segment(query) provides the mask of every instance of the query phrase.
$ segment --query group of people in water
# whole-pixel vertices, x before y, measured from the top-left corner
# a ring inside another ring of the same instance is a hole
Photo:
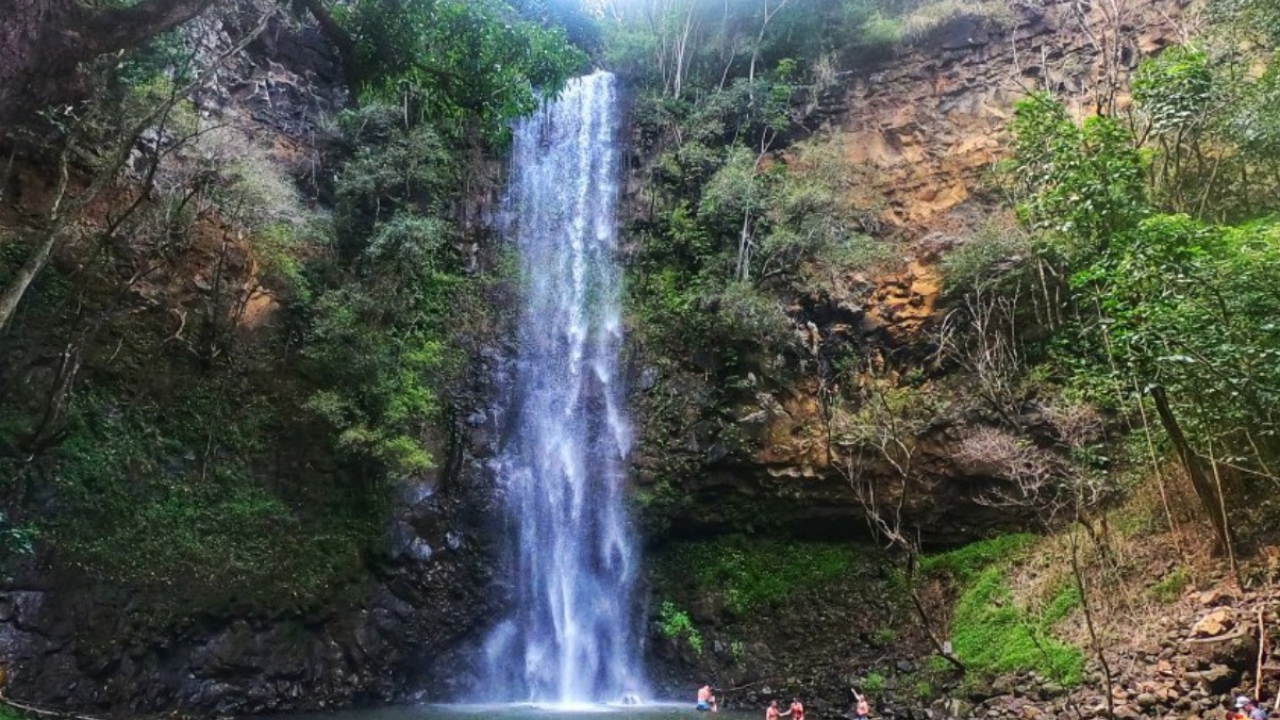
[[[1267,720],[1268,712],[1251,698],[1243,695],[1236,698],[1233,711],[1227,714],[1226,720]],[[805,720],[805,707],[798,697],[793,697],[789,707],[785,712],[781,712],[778,700],[771,700],[765,712],[765,720],[780,720],[785,717],[794,720]],[[700,711],[718,712],[719,706],[712,687],[708,683],[698,690],[696,709]],[[865,696],[851,688],[856,701],[855,710],[850,720],[868,720],[870,713],[870,704]]]
[[[776,699],[771,701],[766,709],[765,720],[780,720],[785,717],[794,720],[805,720],[805,707],[798,697],[793,697],[787,710],[782,712]],[[700,711],[718,712],[719,706],[713,688],[707,684],[698,689],[696,709]],[[856,703],[853,720],[868,720],[870,713],[870,706],[866,697],[853,690]]]

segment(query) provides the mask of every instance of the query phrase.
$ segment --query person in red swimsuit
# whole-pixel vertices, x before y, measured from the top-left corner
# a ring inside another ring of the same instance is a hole
[[[765,720],[780,720],[780,713],[777,700],[771,700],[766,712]]]
[[[804,720],[804,707],[798,698],[793,697],[791,704],[787,712],[782,713],[780,717],[789,717],[793,720]]]

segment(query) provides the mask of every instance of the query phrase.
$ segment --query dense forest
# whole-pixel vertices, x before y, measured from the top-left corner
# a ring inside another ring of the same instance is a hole
[[[1057,688],[1087,688],[1111,717],[1140,702],[1124,696],[1127,626],[1208,585],[1227,585],[1260,626],[1274,622],[1280,535],[1280,223],[1280,2],[1268,1],[1041,3],[1015,0],[269,0],[0,1],[0,594],[71,588],[147,617],[138,647],[247,619],[308,633],[346,613],[373,609],[379,588],[469,612],[431,615],[413,651],[453,660],[492,604],[492,485],[484,476],[495,370],[512,351],[519,268],[495,228],[512,125],[595,67],[616,73],[625,87],[627,164],[621,210],[627,346],[638,438],[630,505],[646,541],[651,653],[663,683],[713,675],[747,686],[838,689],[859,686],[922,707],[953,694],[976,704],[1001,675],[1030,673]],[[966,202],[943,219],[916,224],[887,171],[864,158],[849,121],[893,67],[925,62],[914,84],[942,83],[923,58],[1010,46],[1020,87]],[[875,606],[864,613],[833,598],[825,621],[863,623],[843,658],[797,657],[775,667],[769,627],[790,613],[820,612],[832,586]],[[300,707],[66,692],[28,699],[81,710],[222,713]],[[877,309],[908,268],[937,286],[902,325]],[[1187,672],[1232,671],[1195,703],[1255,688],[1262,667],[1215,657]],[[1017,53],[1049,13],[1085,50],[1060,57]],[[775,416],[804,425],[804,474],[776,459]],[[46,687],[29,659],[13,661],[0,632],[0,689]],[[1134,28],[1175,17],[1166,43],[1140,49]],[[406,699],[413,690],[360,689],[333,701]],[[434,549],[456,551],[456,570],[418,570]],[[772,495],[720,489],[766,475]],[[79,672],[102,680],[120,664],[82,660]],[[809,475],[829,480],[843,495],[809,490]]]

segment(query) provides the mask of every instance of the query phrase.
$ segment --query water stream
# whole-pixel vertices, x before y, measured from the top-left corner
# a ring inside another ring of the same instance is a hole
[[[522,273],[520,348],[499,470],[508,510],[508,567],[515,589],[515,611],[495,628],[485,645],[489,688],[494,701],[592,703],[643,693],[637,633],[637,608],[632,596],[638,570],[637,550],[624,504],[623,488],[630,437],[618,364],[622,336],[619,271],[615,256],[619,160],[615,78],[605,72],[573,80],[559,98],[515,128],[511,179],[504,205],[504,232],[519,250]]]

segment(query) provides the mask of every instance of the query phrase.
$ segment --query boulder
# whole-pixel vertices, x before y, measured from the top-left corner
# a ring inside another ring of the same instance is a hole
[[[1192,628],[1192,635],[1199,638],[1210,637],[1216,637],[1224,634],[1236,624],[1233,611],[1228,608],[1219,608],[1201,617]]]

